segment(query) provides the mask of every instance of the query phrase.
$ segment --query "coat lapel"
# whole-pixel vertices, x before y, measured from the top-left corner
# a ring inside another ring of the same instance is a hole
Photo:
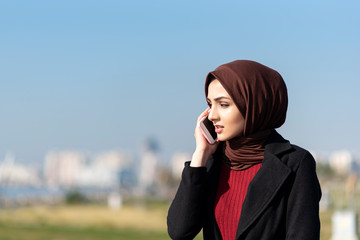
[[[220,171],[221,165],[221,161],[217,160],[216,161],[213,157],[208,161],[210,167],[208,169],[209,178],[208,183],[209,188],[208,190],[210,193],[209,204],[209,208],[213,210],[208,212],[210,220],[208,223],[208,228],[212,230],[212,234],[214,237],[214,239],[222,239],[220,231],[215,218],[214,211],[215,202]]]
[[[276,141],[266,145],[262,166],[249,185],[246,197],[244,201],[236,235],[237,240],[246,230],[261,214],[265,210],[290,174],[291,170],[286,165],[282,163],[278,156],[282,153],[291,149],[291,145],[275,132],[272,139]]]

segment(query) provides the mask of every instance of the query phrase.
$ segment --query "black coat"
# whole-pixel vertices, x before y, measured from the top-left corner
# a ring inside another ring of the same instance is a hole
[[[274,130],[266,144],[262,166],[249,185],[246,197],[244,201],[236,235],[236,240],[279,240],[283,239],[300,240],[314,240],[319,239],[320,228],[319,211],[319,201],[321,197],[321,191],[315,169],[315,161],[309,152],[301,148],[291,144]],[[191,168],[187,162],[183,171],[181,182],[175,197],[169,209],[167,221],[169,236],[175,240],[185,240],[192,239],[203,229],[204,240],[222,240],[214,215],[214,205],[217,187],[220,166],[220,162],[213,157],[209,159],[207,167]]]

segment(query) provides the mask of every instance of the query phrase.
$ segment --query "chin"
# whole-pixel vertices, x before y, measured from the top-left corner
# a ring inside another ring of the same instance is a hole
[[[219,141],[227,141],[235,138],[239,136],[237,135],[233,134],[235,135],[224,135],[220,136],[218,135],[217,137]]]
[[[225,136],[217,136],[217,139],[220,141],[226,141],[230,139]]]

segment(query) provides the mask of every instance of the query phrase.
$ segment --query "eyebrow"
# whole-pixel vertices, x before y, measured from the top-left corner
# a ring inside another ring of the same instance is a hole
[[[215,98],[214,101],[219,101],[223,99],[230,100],[230,98],[223,96],[222,96]],[[207,101],[211,101],[208,97],[207,100]]]

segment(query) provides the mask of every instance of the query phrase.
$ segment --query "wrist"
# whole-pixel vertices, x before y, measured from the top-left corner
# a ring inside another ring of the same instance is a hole
[[[209,158],[211,154],[207,153],[207,151],[203,150],[196,149],[192,156],[192,159],[190,165],[192,167],[205,167],[207,163],[208,159]]]

